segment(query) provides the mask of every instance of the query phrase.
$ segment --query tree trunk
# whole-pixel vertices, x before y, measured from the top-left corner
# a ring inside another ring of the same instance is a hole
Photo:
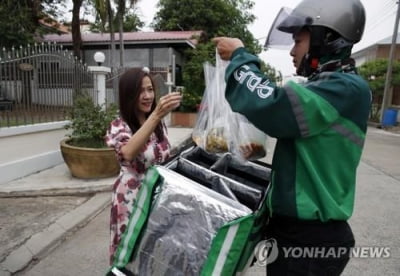
[[[72,19],[71,27],[72,29],[73,53],[79,60],[83,57],[81,55],[82,41],[80,27],[80,10],[83,0],[73,0]]]
[[[30,8],[31,12],[31,18],[32,22],[35,26],[35,27],[39,26],[40,12],[40,7],[41,1],[39,0],[35,0],[31,1],[27,1],[27,6]]]
[[[107,8],[108,16],[110,31],[111,49],[110,62],[110,66],[113,72],[115,71],[114,64],[114,58],[116,49],[115,44],[115,35],[113,23],[113,11],[111,5],[111,1],[109,0],[107,0]]]
[[[123,68],[124,66],[124,50],[123,33],[123,14],[120,14],[119,17],[119,38],[120,62],[120,68]]]

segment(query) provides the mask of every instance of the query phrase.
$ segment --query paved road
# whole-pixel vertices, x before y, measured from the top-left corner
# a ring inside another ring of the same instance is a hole
[[[66,165],[62,163],[51,168],[20,178],[0,184],[0,276],[7,276],[22,270],[28,265],[35,261],[44,259],[52,249],[56,248],[68,235],[87,224],[89,220],[96,216],[109,205],[111,187],[116,177],[99,179],[83,180],[72,177]],[[41,144],[43,151],[54,151],[59,147],[48,142],[48,148],[42,143],[52,137],[48,132],[41,132],[34,135],[23,135],[18,137],[18,143],[11,145],[22,150],[8,152],[10,160],[19,160],[28,158],[31,162],[40,162],[43,158],[36,159],[23,149],[28,144],[34,145]],[[192,128],[169,127],[169,137],[173,148],[177,147],[190,137]]]
[[[357,176],[357,190],[354,214],[350,221],[356,238],[357,246],[386,246],[390,248],[391,257],[382,259],[372,258],[352,258],[343,275],[349,276],[360,275],[400,275],[400,211],[398,213],[400,193],[400,135],[390,133],[377,129],[369,129],[364,152]],[[63,242],[46,256],[40,258],[26,269],[15,275],[36,275],[47,276],[58,275],[62,276],[77,275],[103,275],[107,268],[108,222],[109,206],[106,206],[102,211],[83,227],[68,235]],[[257,267],[251,269],[247,275],[265,275],[264,268]]]

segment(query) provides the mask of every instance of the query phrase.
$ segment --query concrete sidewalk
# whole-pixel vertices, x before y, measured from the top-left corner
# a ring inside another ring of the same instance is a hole
[[[111,187],[110,185],[114,182],[115,177],[90,180],[85,180],[76,178],[71,175],[65,163],[64,162],[49,169],[44,170],[37,173],[8,182],[9,183],[0,184],[0,197],[39,196],[73,195],[78,194],[92,194],[98,192],[110,191]],[[171,145],[173,149],[179,146],[184,141],[191,137],[192,128],[177,128],[169,127],[169,137]],[[39,134],[35,139],[42,140]],[[9,156],[13,156],[13,153],[9,151]],[[28,140],[32,140],[31,136]],[[60,148],[57,143],[57,148]],[[28,159],[26,157],[22,159]]]
[[[109,188],[114,179],[107,179],[96,181],[78,181],[69,176],[64,164],[48,170],[0,186],[0,194],[8,198],[1,198],[0,206],[1,210],[13,210],[7,218],[3,211],[0,215],[0,276],[9,275],[29,266],[21,275],[96,275],[103,274],[107,265],[107,247],[109,239],[107,226],[108,222],[110,195]],[[362,160],[357,175],[357,188],[354,214],[350,221],[356,240],[357,246],[386,246],[390,248],[391,258],[352,258],[343,275],[400,275],[400,212],[398,212],[398,199],[400,195],[400,135],[370,127],[368,133]],[[192,129],[177,129],[171,128],[170,135],[176,145],[190,135]],[[248,275],[265,275],[265,267],[258,267],[251,270]],[[269,151],[266,162],[270,163],[274,142],[271,138]],[[42,196],[32,198],[25,197],[31,193]],[[69,232],[74,234],[65,240]],[[97,194],[90,194],[90,188]],[[16,226],[18,221],[20,225],[19,230]],[[12,195],[22,197],[8,197]],[[33,206],[37,206],[37,213]],[[32,201],[26,204],[25,200]],[[20,236],[17,231],[23,232]],[[46,256],[51,251],[50,255]]]
[[[84,225],[109,205],[111,200],[111,187],[116,177],[93,180],[83,180],[71,176],[67,167],[64,163],[46,170],[0,185],[0,206],[2,211],[0,215],[0,276],[9,275],[23,269],[33,261],[41,258],[50,250],[56,246],[71,232]],[[185,141],[191,138],[192,128],[179,128],[169,127],[169,139],[174,150]],[[32,139],[32,135],[24,142],[21,135],[18,139],[21,143],[28,143]],[[34,137],[42,144],[43,137],[37,133]],[[44,144],[42,150],[49,150]],[[21,158],[19,151],[14,154]],[[10,158],[13,152],[9,151]]]

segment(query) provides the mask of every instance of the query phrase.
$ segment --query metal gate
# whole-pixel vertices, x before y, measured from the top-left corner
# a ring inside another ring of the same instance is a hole
[[[4,49],[0,50],[0,127],[6,127],[66,120],[68,111],[72,106],[74,94],[83,91],[92,95],[94,101],[97,102],[97,94],[93,87],[94,82],[92,73],[88,71],[88,67],[80,61],[75,58],[71,52],[64,50],[61,46],[54,43],[43,43],[41,44],[29,45],[25,47],[13,48],[9,50]]]

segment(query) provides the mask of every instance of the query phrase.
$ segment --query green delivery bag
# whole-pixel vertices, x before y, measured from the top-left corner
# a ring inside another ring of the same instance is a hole
[[[246,270],[253,258],[253,251],[256,245],[262,238],[267,213],[265,199],[269,176],[269,169],[253,163],[240,164],[234,168],[228,169],[234,165],[233,158],[226,155],[217,159],[213,156],[209,166],[195,163],[199,153],[196,147],[165,166],[156,166],[149,169],[142,184],[129,222],[116,253],[114,263],[108,272],[111,275],[238,275]],[[253,179],[240,172],[239,167],[245,172],[250,173]],[[255,177],[258,173],[261,177],[256,181]]]

